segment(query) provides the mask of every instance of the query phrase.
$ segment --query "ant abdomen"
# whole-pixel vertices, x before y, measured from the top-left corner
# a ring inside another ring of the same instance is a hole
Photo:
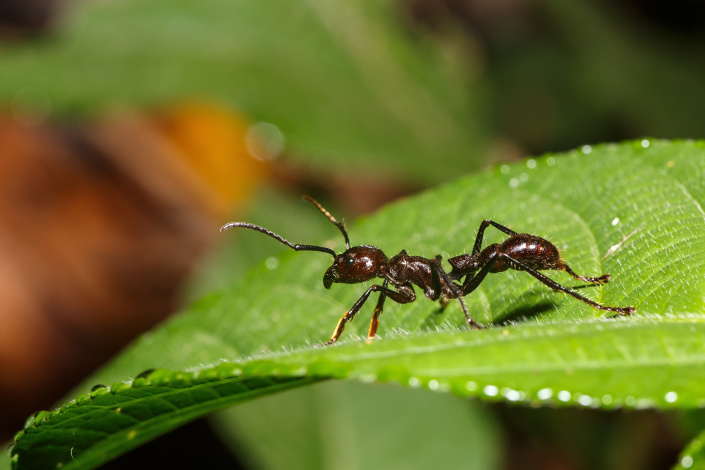
[[[539,237],[528,234],[516,234],[504,241],[501,245],[497,245],[497,250],[520,262],[524,265],[536,270],[565,270],[565,265],[556,246],[547,240]],[[500,272],[510,268],[518,270],[523,270],[520,266],[516,266],[505,258],[502,258],[495,263],[493,272]]]

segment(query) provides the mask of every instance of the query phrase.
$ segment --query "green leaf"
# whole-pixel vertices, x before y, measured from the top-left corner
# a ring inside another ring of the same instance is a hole
[[[223,402],[232,404],[277,391],[314,382],[316,378],[234,378],[232,366],[223,366],[196,374],[180,374],[162,370],[151,371],[136,379],[131,384],[117,383],[109,388],[98,386],[89,393],[53,412],[40,412],[29,417],[25,425],[26,435],[21,432],[16,438],[13,463],[18,468],[93,468],[135,446],[204,414],[223,407]]]
[[[563,155],[550,155],[470,176],[393,205],[349,229],[352,244],[377,244],[391,256],[401,250],[429,258],[440,252],[444,258],[471,251],[480,220],[490,218],[519,231],[543,236],[555,242],[574,271],[584,275],[612,274],[609,285],[580,289],[581,294],[605,305],[637,307],[632,318],[607,319],[604,313],[563,294],[555,294],[526,273],[511,271],[490,276],[465,300],[474,319],[490,328],[479,331],[469,329],[456,301],[443,312],[425,298],[404,306],[389,301],[381,318],[380,337],[369,345],[363,340],[373,305],[366,305],[334,347],[314,348],[327,339],[341,314],[363,293],[364,285],[336,285],[326,292],[320,280],[331,258],[321,254],[286,251],[274,262],[270,260],[221,293],[203,299],[179,317],[147,335],[92,379],[91,383],[119,381],[149,366],[184,371],[182,388],[174,392],[174,400],[193,395],[192,389],[207,390],[211,385],[198,382],[203,375],[233,381],[282,380],[281,387],[326,377],[393,382],[490,400],[603,408],[626,407],[693,408],[705,406],[705,218],[703,214],[705,162],[704,143],[647,141],[589,147]],[[49,439],[48,429],[59,429],[83,410],[93,410],[84,396],[78,404],[29,423],[13,450],[19,469],[36,452],[68,465],[71,437],[67,430]],[[126,451],[136,443],[125,438],[134,427],[170,429],[171,413],[165,410],[161,416],[138,421],[128,428],[103,429],[105,434],[91,434],[72,455],[85,468],[98,447]],[[159,400],[163,390],[146,380],[139,389]],[[571,287],[577,283],[564,272],[545,272],[553,279]],[[234,236],[244,245],[263,235],[247,231]],[[217,400],[218,407],[242,400],[237,393]],[[88,420],[75,428],[81,430],[103,425],[103,421]],[[342,237],[330,226],[336,251],[342,248]],[[502,240],[502,234],[488,231],[485,244]],[[115,393],[115,398],[131,397],[129,385]],[[287,226],[267,227],[287,237]],[[258,392],[248,386],[248,398]],[[272,240],[273,254],[281,248]]]
[[[155,105],[197,97],[231,105],[251,118],[276,124],[284,134],[292,158],[304,154],[319,167],[358,172],[371,168],[426,182],[451,177],[450,168],[476,169],[478,159],[468,158],[468,154],[480,155],[487,142],[483,128],[487,114],[479,105],[479,91],[471,96],[467,69],[451,50],[417,37],[414,41],[403,27],[396,2],[359,0],[334,5],[324,2],[202,0],[196,3],[187,0],[155,1],[124,0],[119,2],[91,2],[75,4],[61,25],[61,33],[45,40],[6,46],[0,51],[0,101],[17,105],[38,105],[60,114],[95,111],[118,104]]]
[[[352,381],[330,381],[236,406],[216,415],[216,423],[228,442],[236,442],[235,449],[248,468],[265,468],[271,470],[306,470],[318,468],[334,468],[343,470],[364,469],[370,470],[396,468],[415,469],[428,469],[442,461],[444,468],[466,468],[474,470],[496,470],[501,459],[501,443],[498,426],[493,421],[494,417],[484,404],[458,399],[451,395],[391,386],[373,386]]]

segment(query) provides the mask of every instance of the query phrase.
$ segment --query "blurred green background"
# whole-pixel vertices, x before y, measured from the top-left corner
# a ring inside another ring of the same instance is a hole
[[[264,239],[242,247],[238,235],[217,238],[217,228],[231,217],[255,221],[301,243],[336,235],[298,199],[303,192],[318,198],[336,217],[352,219],[388,202],[466,173],[536,154],[566,150],[586,144],[643,137],[702,138],[705,121],[705,5],[694,0],[665,3],[647,0],[597,1],[356,0],[345,2],[130,0],[93,1],[11,0],[0,4],[0,146],[5,204],[0,209],[8,269],[0,278],[1,291],[12,293],[42,264],[42,280],[23,296],[7,295],[0,308],[5,331],[0,356],[0,419],[6,439],[33,410],[50,407],[74,384],[131,339],[190,300],[226,285],[282,248]],[[698,419],[646,411],[607,413],[485,405],[423,391],[337,382],[255,401],[173,433],[115,462],[115,468],[144,468],[169,462],[230,468],[425,468],[434,463],[443,468],[669,469]],[[92,303],[78,300],[86,285],[98,293]],[[49,288],[58,278],[70,286],[58,293]],[[173,263],[150,257],[158,246]],[[137,305],[156,313],[144,320]],[[122,261],[105,253],[131,253]],[[25,236],[42,226],[43,236]],[[157,277],[162,282],[127,282]]]

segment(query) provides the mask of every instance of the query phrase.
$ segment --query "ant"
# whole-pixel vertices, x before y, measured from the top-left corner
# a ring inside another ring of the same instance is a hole
[[[327,210],[311,197],[306,195],[302,198],[311,203],[331,222],[340,230],[344,238],[346,250],[340,254],[327,247],[312,245],[293,244],[276,233],[255,224],[243,222],[233,222],[223,225],[221,231],[237,227],[251,229],[269,236],[296,251],[316,251],[331,254],[334,260],[323,276],[324,288],[329,289],[333,283],[357,284],[376,278],[384,279],[381,285],[376,284],[369,287],[347,312],[341,317],[330,338],[324,345],[331,345],[339,339],[347,323],[352,320],[373,292],[380,293],[371,321],[368,336],[368,343],[375,337],[384,303],[387,297],[400,304],[412,303],[416,298],[413,285],[420,287],[428,299],[439,302],[442,310],[454,299],[458,300],[469,326],[475,329],[483,328],[470,317],[462,298],[475,290],[488,274],[513,269],[527,272],[554,291],[561,291],[598,309],[629,315],[635,311],[634,307],[619,308],[601,305],[556,282],[541,274],[538,270],[564,270],[576,279],[586,282],[591,286],[608,283],[610,277],[609,273],[596,278],[579,276],[564,262],[555,246],[547,240],[528,234],[519,234],[491,220],[485,220],[481,223],[472,254],[466,254],[447,259],[453,268],[448,274],[441,265],[442,256],[438,255],[433,259],[410,255],[404,250],[389,259],[380,248],[370,245],[350,246],[349,238],[343,223],[337,221]],[[494,244],[480,250],[485,230],[490,224],[510,237],[501,244]],[[464,277],[462,286],[453,281],[459,281]]]

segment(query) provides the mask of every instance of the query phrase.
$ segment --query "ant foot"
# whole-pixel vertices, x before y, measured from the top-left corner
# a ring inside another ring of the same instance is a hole
[[[611,274],[606,274],[596,279],[596,282],[599,284],[604,284],[610,281],[611,276],[609,275]]]

